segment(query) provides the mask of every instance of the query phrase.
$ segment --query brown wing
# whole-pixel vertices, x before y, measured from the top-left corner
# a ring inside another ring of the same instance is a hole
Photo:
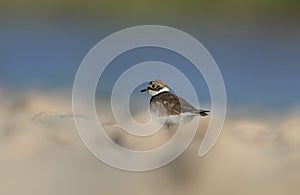
[[[164,92],[151,98],[151,110],[156,114],[159,116],[172,115],[177,115],[184,112],[195,112],[195,114],[198,110],[194,108],[194,107],[185,100],[173,94],[168,92]]]
[[[197,114],[201,114],[199,115],[204,116],[209,115],[207,114],[211,111],[201,109],[197,109],[190,104],[185,100],[179,97],[180,101],[180,105],[183,113],[186,112],[194,113]]]
[[[180,105],[182,112],[186,112],[197,113],[199,110],[194,107],[184,99],[179,97]]]

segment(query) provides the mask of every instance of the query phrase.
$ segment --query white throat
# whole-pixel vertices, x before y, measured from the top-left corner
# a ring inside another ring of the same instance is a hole
[[[151,95],[149,96],[154,96],[163,92],[169,92],[169,88],[165,87],[164,87],[158,91],[150,90],[148,90],[148,93]]]

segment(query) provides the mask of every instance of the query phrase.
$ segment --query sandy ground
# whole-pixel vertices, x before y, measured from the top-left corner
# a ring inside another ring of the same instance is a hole
[[[71,96],[61,92],[45,93],[30,92],[26,94],[10,93],[1,91],[0,115],[0,194],[6,195],[21,194],[36,195],[49,194],[91,194],[194,194],[225,195],[242,194],[246,195],[261,194],[265,195],[300,194],[300,131],[299,110],[295,109],[281,115],[256,116],[249,114],[244,118],[243,111],[227,119],[217,144],[205,157],[199,158],[197,153],[209,119],[203,119],[203,125],[199,129],[193,142],[186,152],[170,164],[154,171],[135,173],[119,170],[106,165],[93,156],[86,148],[79,137],[72,118],[67,116],[71,111]],[[108,130],[108,134],[113,138],[117,136],[120,143],[124,146],[146,148],[153,146],[148,143],[157,144],[162,144],[168,136],[157,135],[152,141],[145,142],[125,136],[118,131]],[[35,115],[46,110],[49,115],[39,120],[31,120]],[[59,116],[55,113],[67,113]],[[99,104],[104,104],[100,100]]]

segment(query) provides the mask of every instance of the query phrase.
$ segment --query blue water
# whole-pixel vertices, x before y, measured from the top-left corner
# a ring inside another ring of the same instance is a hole
[[[226,87],[229,105],[233,107],[256,106],[273,110],[288,108],[300,102],[300,92],[299,88],[300,78],[299,54],[300,48],[300,35],[286,36],[273,36],[267,33],[258,33],[254,36],[231,34],[225,36],[220,33],[200,33],[192,32],[212,54],[222,73]],[[85,31],[78,28],[61,27],[53,29],[39,29],[28,27],[17,27],[11,26],[0,30],[0,84],[13,90],[41,89],[45,90],[60,87],[71,88],[76,71],[86,53],[100,40],[114,31],[104,30]],[[123,68],[145,60],[160,60],[179,67],[181,63],[188,64],[185,60],[170,52],[152,48],[145,48],[128,52],[114,61],[108,69],[102,79],[107,83],[101,91],[108,94],[115,80],[124,70],[117,64],[127,64]],[[203,83],[198,86],[197,91],[204,100],[209,100],[206,86],[203,79]],[[192,80],[202,76],[191,66],[184,71]]]

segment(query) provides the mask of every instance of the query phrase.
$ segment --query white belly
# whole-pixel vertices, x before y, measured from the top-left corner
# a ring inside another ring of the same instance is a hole
[[[166,123],[168,125],[175,125],[180,123],[181,122],[187,122],[191,121],[194,117],[195,116],[197,116],[197,114],[191,113],[185,112],[187,113],[183,113],[179,115],[175,115],[165,116],[157,117],[160,122],[162,123]]]

